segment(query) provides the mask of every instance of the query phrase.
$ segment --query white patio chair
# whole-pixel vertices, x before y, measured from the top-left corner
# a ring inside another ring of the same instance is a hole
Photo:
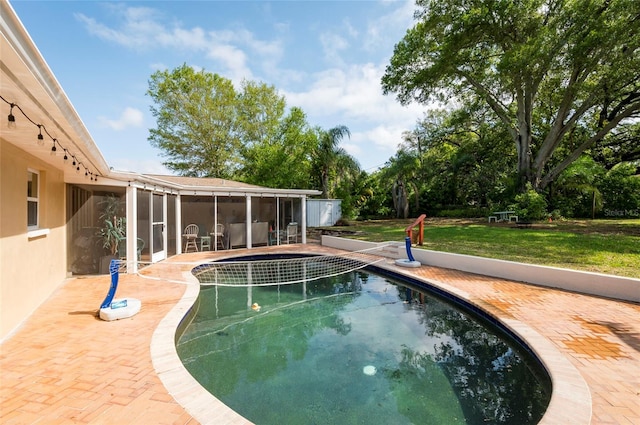
[[[183,239],[185,243],[185,247],[184,251],[185,253],[189,252],[189,248],[193,248],[198,253],[197,239],[199,231],[199,227],[195,224],[189,224],[184,230],[183,235]]]
[[[286,236],[287,244],[291,243],[290,241],[294,240],[294,243],[297,243],[298,224],[294,222],[287,224],[286,232]]]
[[[219,223],[212,229],[211,235],[214,239],[214,243],[216,244],[216,249],[225,249],[224,238],[225,227],[223,224]]]

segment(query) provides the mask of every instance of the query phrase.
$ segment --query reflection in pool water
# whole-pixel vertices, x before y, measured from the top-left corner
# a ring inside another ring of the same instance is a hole
[[[542,417],[551,396],[550,379],[538,362],[500,330],[432,295],[381,276],[362,271],[306,283],[271,287],[202,287],[198,313],[177,342],[178,353],[188,370],[208,391],[237,412],[257,424],[467,424],[534,424]],[[261,306],[258,312],[251,307],[255,302]]]

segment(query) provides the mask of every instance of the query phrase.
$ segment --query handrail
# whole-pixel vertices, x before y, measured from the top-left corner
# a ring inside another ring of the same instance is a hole
[[[419,226],[418,241],[418,245],[422,246],[423,245],[424,237],[424,219],[426,218],[426,214],[422,214],[409,226],[405,229],[405,234],[413,240],[412,235],[412,229],[417,225]]]

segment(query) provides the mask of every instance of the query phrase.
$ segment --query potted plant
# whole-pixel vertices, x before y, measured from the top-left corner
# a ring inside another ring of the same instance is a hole
[[[98,237],[101,239],[102,247],[108,251],[108,255],[102,257],[100,263],[100,274],[108,273],[110,260],[117,258],[118,246],[121,241],[126,239],[126,218],[122,216],[123,204],[120,198],[113,194],[109,194],[102,199],[99,203],[101,210],[99,220],[102,226],[98,231]]]

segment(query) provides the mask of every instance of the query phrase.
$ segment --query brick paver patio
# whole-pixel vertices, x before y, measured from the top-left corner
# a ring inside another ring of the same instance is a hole
[[[188,285],[166,281],[149,280],[133,275],[121,275],[118,296],[139,298],[143,308],[135,317],[113,322],[105,322],[96,318],[96,312],[109,287],[108,276],[69,279],[10,337],[0,345],[0,424],[54,424],[59,423],[130,424],[195,424],[199,422],[176,401],[157,374],[152,359],[151,340],[158,325],[182,297]],[[422,267],[407,271],[466,295],[467,299],[505,320],[516,319],[526,324],[553,344],[580,373],[588,385],[592,400],[591,424],[640,424],[640,305],[549,289],[444,269]],[[168,278],[179,279],[183,270],[191,266],[177,265],[170,271],[164,263],[161,274]],[[171,261],[196,261],[216,254],[210,252],[175,256]],[[321,247],[309,245],[303,248],[308,251],[328,251]]]

